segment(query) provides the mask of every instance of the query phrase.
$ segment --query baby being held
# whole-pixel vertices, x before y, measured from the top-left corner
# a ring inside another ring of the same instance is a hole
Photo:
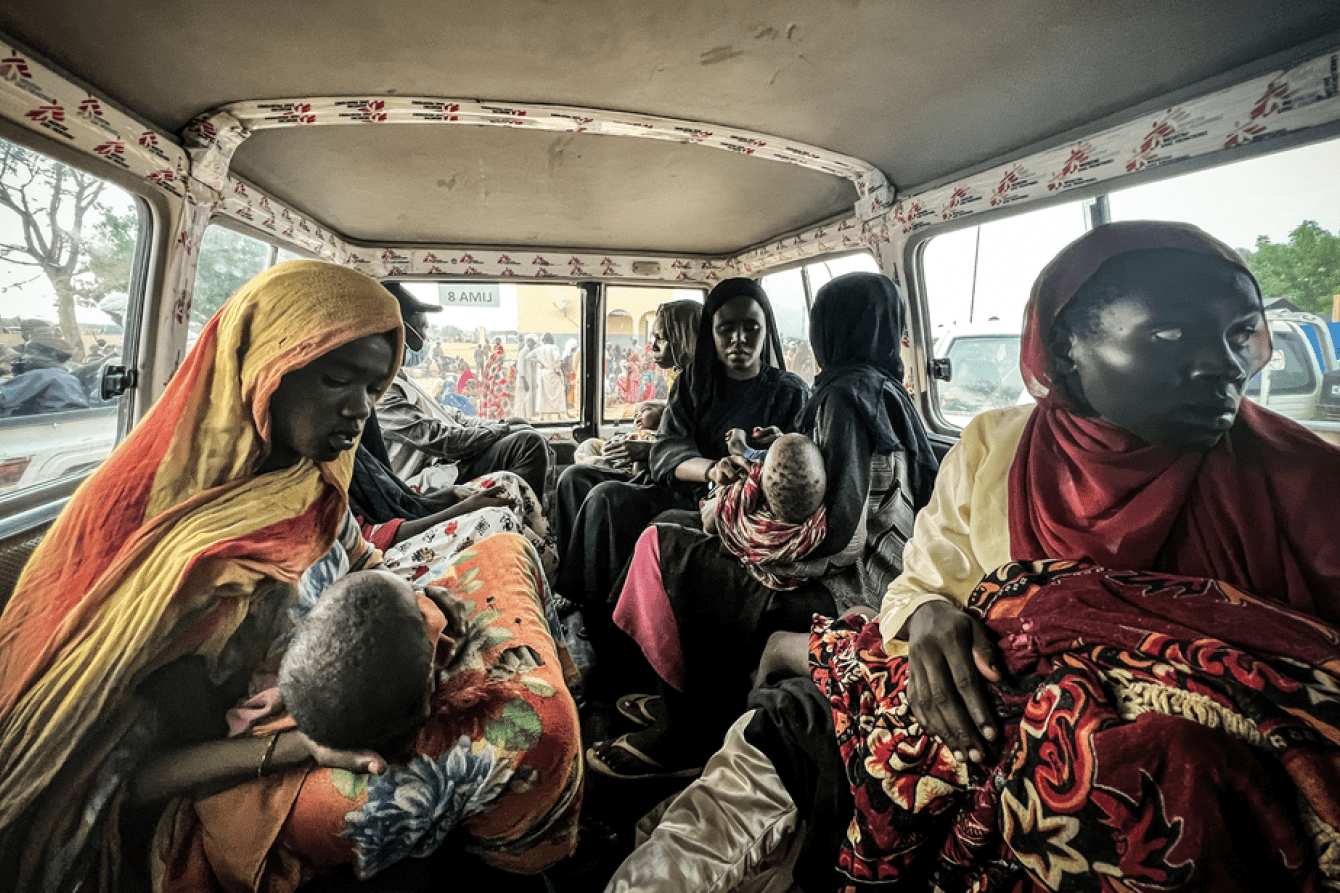
[[[773,518],[792,524],[802,523],[822,506],[826,491],[826,470],[824,458],[817,445],[801,434],[786,434],[777,436],[766,449],[756,449],[749,447],[744,429],[730,429],[725,437],[729,454],[739,460],[748,477],[754,465],[762,464],[760,484],[764,503],[757,508],[768,510]],[[756,429],[756,434],[765,433]]]
[[[823,504],[826,492],[826,473],[824,457],[816,444],[801,434],[786,434],[774,441],[767,450],[762,462],[762,492],[768,508],[776,518],[791,524],[800,524],[813,515]]]
[[[749,449],[742,432],[733,430],[726,436],[734,462],[749,467],[746,477],[722,488],[715,497],[703,503],[704,530],[717,532],[726,548],[743,562],[751,575],[775,590],[795,589],[805,579],[786,566],[800,560],[824,539],[826,532],[826,513],[824,505],[827,483],[824,455],[812,441],[800,434],[779,435],[765,451]]]
[[[578,464],[592,464],[626,470],[637,470],[645,463],[645,459],[628,459],[629,450],[613,448],[632,442],[654,442],[665,405],[663,401],[647,401],[638,405],[633,417],[633,431],[626,433],[616,434],[605,440],[598,438],[590,438],[579,444],[574,455],[574,461]]]
[[[279,669],[278,688],[298,728],[318,745],[337,750],[371,750],[391,759],[407,756],[423,724],[429,719],[439,666],[448,665],[468,632],[467,606],[440,590],[425,593],[446,616],[446,629],[436,641],[431,641],[425,613],[415,589],[406,581],[384,570],[350,573],[330,586],[297,626]]]

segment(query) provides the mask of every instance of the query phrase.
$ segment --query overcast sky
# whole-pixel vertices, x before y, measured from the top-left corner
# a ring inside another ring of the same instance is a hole
[[[1254,249],[1257,237],[1264,235],[1276,243],[1288,241],[1289,233],[1304,220],[1312,220],[1331,233],[1340,233],[1340,140],[1319,144],[1111,193],[1109,198],[1112,220],[1163,219],[1191,222],[1236,248]],[[937,334],[970,320],[980,323],[994,316],[1016,332],[1033,279],[1056,253],[1085,230],[1084,213],[1078,201],[937,237],[928,243],[923,260],[933,327]],[[982,234],[976,262],[976,294],[973,298],[974,260],[978,228]]]

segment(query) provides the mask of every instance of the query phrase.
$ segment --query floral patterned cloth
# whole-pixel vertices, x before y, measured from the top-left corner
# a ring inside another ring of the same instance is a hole
[[[556,542],[536,494],[522,478],[510,472],[496,472],[470,480],[466,485],[476,493],[497,485],[513,501],[514,507],[481,509],[436,525],[423,533],[385,549],[384,560],[387,567],[414,583],[439,572],[460,552],[496,533],[518,533],[524,536],[536,550],[547,580],[552,581],[558,565]]]
[[[931,880],[945,891],[1273,889],[1333,889],[1340,880],[1340,633],[1314,618],[1214,581],[1149,573],[1113,572],[1071,562],[1009,564],[980,583],[969,606],[998,636],[1008,675],[992,689],[1003,728],[1000,748],[984,768],[957,765],[947,749],[922,733],[906,702],[907,659],[885,656],[877,625],[817,618],[811,636],[811,675],[831,704],[837,737],[856,806],[838,861],[846,890],[926,889]]]
[[[509,369],[505,362],[505,352],[501,345],[495,345],[488,357],[483,372],[480,401],[480,418],[499,420],[507,418],[512,412],[515,389],[515,367]]]
[[[321,768],[306,768],[270,776],[200,800],[166,817],[159,833],[173,842],[161,850],[157,889],[166,893],[209,890],[290,891],[323,870],[347,862],[364,879],[402,859],[428,856],[452,833],[465,835],[466,848],[498,868],[527,873],[541,870],[574,851],[583,784],[580,732],[576,706],[568,688],[579,676],[557,633],[558,623],[534,549],[519,535],[500,533],[461,551],[447,570],[422,583],[440,585],[473,604],[472,633],[462,643],[467,652],[439,675],[433,715],[419,734],[415,758],[377,777]]]
[[[768,507],[762,491],[763,462],[754,462],[748,476],[721,490],[716,513],[716,527],[725,547],[745,565],[751,576],[772,589],[783,591],[793,590],[805,582],[807,577],[787,575],[778,571],[777,566],[799,561],[823,541],[827,532],[826,509],[822,506],[802,523],[795,524],[780,520]]]

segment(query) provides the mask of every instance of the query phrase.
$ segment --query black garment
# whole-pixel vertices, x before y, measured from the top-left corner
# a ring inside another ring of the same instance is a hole
[[[509,471],[516,474],[529,484],[539,500],[544,500],[546,483],[550,462],[549,447],[543,435],[534,429],[523,429],[504,436],[476,455],[456,462],[459,473],[458,482],[465,482],[479,476],[499,471]]]
[[[669,509],[690,509],[696,504],[692,491],[664,487],[657,484],[610,480],[599,483],[589,491],[576,516],[559,571],[558,592],[583,607],[589,630],[602,628],[612,610],[610,602],[617,597],[615,585],[635,547],[639,535],[658,514]]]
[[[858,518],[847,519],[854,498],[844,493],[838,501],[831,498],[834,480],[863,494],[869,486],[845,480],[844,467],[851,464],[840,456],[851,451],[846,441],[859,438],[866,461],[858,465],[869,468],[869,455],[905,451],[912,507],[919,509],[929,501],[939,463],[903,381],[904,369],[900,354],[904,324],[904,306],[896,287],[886,275],[855,272],[837,277],[819,289],[811,314],[811,343],[821,371],[815,380],[814,392],[802,415],[801,430],[810,435],[825,453],[830,491],[828,500],[830,540],[844,528],[849,538]],[[840,550],[845,539],[834,550],[818,549],[819,556]]]
[[[843,885],[835,869],[850,817],[856,808],[836,739],[831,706],[808,677],[792,677],[761,686],[749,694],[748,706],[756,711],[744,730],[744,739],[769,757],[808,831],[792,873],[793,881],[804,891],[827,891]]]
[[[682,397],[694,386],[681,376],[675,383],[649,456],[650,477],[658,484],[677,490],[689,498],[700,498],[706,494],[706,484],[681,481],[675,478],[675,469],[685,461],[702,457],[717,460],[726,454],[725,436],[730,429],[776,426],[785,432],[796,431],[798,418],[808,396],[808,387],[798,377],[770,366],[766,366],[753,379],[739,381],[720,375],[714,381],[710,399],[690,406]]]
[[[572,530],[581,507],[592,488],[607,481],[628,482],[633,479],[630,472],[598,465],[571,465],[559,475],[556,487],[555,500],[550,516],[559,556],[566,556]]]
[[[386,449],[375,414],[369,418],[355,456],[355,466],[349,489],[349,505],[354,514],[365,522],[379,524],[396,519],[418,520],[441,510],[443,506],[424,498],[394,475],[386,458]]]
[[[692,508],[707,486],[675,479],[675,469],[686,460],[703,457],[715,460],[726,455],[725,434],[730,429],[774,426],[792,432],[809,390],[802,380],[771,365],[781,361],[780,341],[769,301],[757,282],[733,278],[717,285],[705,302],[692,364],[675,381],[649,459],[651,483],[605,482],[590,491],[566,532],[568,543],[562,554],[558,588],[561,594],[589,609],[600,605],[605,617],[617,592],[611,593],[643,528],[662,510]],[[726,301],[742,295],[749,296],[761,305],[767,322],[762,371],[749,381],[730,380],[717,356],[712,334],[713,316]],[[597,618],[587,615],[588,625]]]
[[[684,669],[683,692],[688,712],[672,718],[672,723],[691,722],[697,734],[719,743],[721,736],[742,710],[750,687],[750,679],[770,635],[776,631],[809,632],[813,614],[834,615],[836,608],[833,597],[820,580],[812,580],[791,591],[775,591],[753,577],[739,560],[723,547],[718,536],[672,524],[656,524],[662,574],[679,633]]]

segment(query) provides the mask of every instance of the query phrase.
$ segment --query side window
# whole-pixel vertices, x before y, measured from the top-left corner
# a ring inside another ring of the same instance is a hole
[[[274,263],[275,248],[266,242],[212,223],[206,229],[199,249],[189,328],[188,347],[193,344],[206,323],[212,318],[226,300],[241,286]]]
[[[786,368],[812,384],[818,370],[809,340],[809,309],[818,290],[834,278],[850,272],[880,272],[877,262],[871,255],[863,252],[836,258],[821,260],[805,266],[763,276],[761,283],[773,305],[783,346]]]
[[[445,308],[429,314],[424,350],[407,358],[405,372],[445,405],[459,409],[467,415],[490,419],[521,418],[538,424],[574,422],[578,417],[579,406],[576,382],[580,359],[581,292],[577,286],[496,282],[401,282],[418,300]]]
[[[131,194],[110,183],[34,151],[0,140],[0,494],[9,494],[59,478],[87,474],[107,456],[117,440],[119,396],[102,396],[102,375],[109,365],[132,365],[123,348],[126,322],[132,310],[131,281],[138,246],[147,234],[147,212]]]
[[[931,238],[921,251],[921,269],[933,340],[933,357],[949,362],[940,364],[942,378],[932,382],[932,401],[944,421],[960,428],[982,411],[1029,401],[1018,366],[1022,314],[1035,278],[1053,256],[1086,230],[1086,205],[1075,202],[987,223]]]
[[[1250,159],[1112,193],[1108,198],[1112,220],[1167,219],[1191,222],[1234,247],[1247,262],[1261,285],[1274,345],[1274,357],[1269,367],[1248,385],[1249,398],[1318,431],[1325,437],[1340,442],[1340,377],[1335,348],[1340,310],[1340,143],[1339,139]]]
[[[652,287],[608,286],[605,291],[605,336],[603,372],[604,402],[604,423],[614,423],[632,418],[639,403],[650,400],[665,400],[675,376],[673,370],[659,368],[652,360],[651,330],[657,307],[664,303],[685,299],[703,301],[704,293],[697,289],[675,289]]]

